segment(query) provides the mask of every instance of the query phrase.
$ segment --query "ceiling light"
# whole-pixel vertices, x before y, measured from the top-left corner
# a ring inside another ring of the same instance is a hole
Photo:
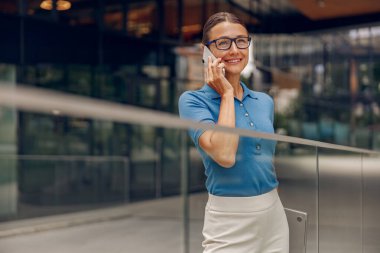
[[[63,11],[67,10],[71,8],[71,3],[69,1],[65,0],[57,0],[56,3],[56,9],[59,11]],[[45,0],[41,2],[40,7],[43,9],[48,10],[52,10],[53,8],[53,1],[51,0]]]

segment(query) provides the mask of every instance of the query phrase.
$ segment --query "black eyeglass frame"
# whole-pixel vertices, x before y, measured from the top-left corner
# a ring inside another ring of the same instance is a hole
[[[231,38],[225,37],[227,38],[221,38],[210,41],[205,44],[207,47],[213,43],[215,43],[215,46],[218,50],[229,50],[231,47],[233,42],[234,42],[237,48],[240,49],[245,49],[249,47],[252,39],[250,36],[245,36],[247,37],[241,37]],[[222,40],[223,39],[227,39],[231,41],[229,48],[223,49],[218,48],[217,44],[216,43],[218,40]],[[241,39],[243,38],[247,38],[248,40],[248,46],[246,47],[239,47],[236,42],[237,39]]]

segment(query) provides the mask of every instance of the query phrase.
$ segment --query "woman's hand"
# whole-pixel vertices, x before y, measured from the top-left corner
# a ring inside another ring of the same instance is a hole
[[[227,94],[233,94],[234,91],[232,86],[226,78],[225,79],[224,72],[224,63],[221,62],[221,58],[218,58],[215,60],[213,62],[211,57],[208,57],[208,66],[205,70],[205,82],[218,93],[222,97]]]

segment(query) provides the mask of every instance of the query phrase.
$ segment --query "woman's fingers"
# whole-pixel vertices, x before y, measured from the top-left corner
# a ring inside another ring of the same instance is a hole
[[[208,68],[206,69],[207,71],[207,80],[208,82],[212,82],[213,80],[213,74],[212,67],[213,61],[212,63],[212,59],[209,55],[208,60]]]
[[[225,68],[225,64],[223,63],[219,63],[218,66],[218,71],[221,71],[218,73],[222,73],[220,74],[224,75]]]
[[[211,67],[215,69],[216,67],[217,69],[217,67],[221,62],[221,58],[218,58],[213,61],[211,59],[210,57],[210,59],[212,62]]]
[[[222,76],[223,76],[223,69],[225,65],[221,61],[223,60],[220,58],[218,58],[212,62],[211,66],[211,70],[213,74],[214,77],[219,78]]]
[[[213,61],[211,57],[208,57],[208,66],[205,70],[205,81],[215,90],[220,94],[224,92],[226,88],[223,79],[224,77],[224,69],[225,65],[221,62],[222,60],[221,58],[217,58],[217,59]]]

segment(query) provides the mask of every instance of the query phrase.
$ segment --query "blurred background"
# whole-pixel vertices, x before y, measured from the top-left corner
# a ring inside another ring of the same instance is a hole
[[[66,0],[0,0],[0,80],[11,86],[24,85],[43,88],[176,114],[178,97],[184,90],[197,89],[203,85],[200,43],[203,25],[209,16],[218,11],[232,12],[244,21],[253,40],[250,50],[250,62],[241,77],[250,88],[270,94],[275,100],[275,130],[280,134],[372,150],[380,150],[380,1],[368,0],[355,1],[329,0]],[[0,222],[4,222],[94,209],[179,195],[181,191],[180,155],[178,151],[180,132],[154,127],[102,121],[94,119],[67,117],[53,107],[50,114],[41,114],[0,107]],[[190,142],[188,148],[189,164],[188,193],[201,193],[205,191],[203,166]],[[315,154],[312,148],[280,142],[277,149],[278,155]],[[293,183],[294,177],[280,173],[282,177]],[[305,162],[309,167],[315,161]],[[308,179],[314,182],[315,174]],[[313,185],[313,195],[317,187]]]

